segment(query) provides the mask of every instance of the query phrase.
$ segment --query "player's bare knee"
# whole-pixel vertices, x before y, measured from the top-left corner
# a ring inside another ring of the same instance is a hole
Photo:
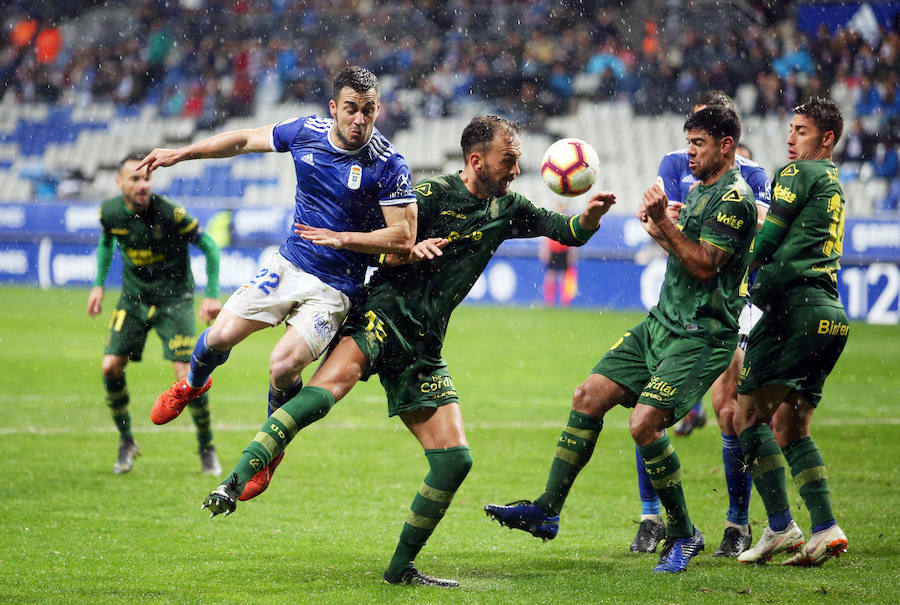
[[[109,356],[109,355],[102,358],[101,369],[103,377],[107,379],[117,378],[123,374],[127,361],[126,359],[115,356]]]
[[[592,416],[597,416],[602,415],[603,411],[599,397],[585,384],[580,384],[574,391],[572,401],[572,410]]]

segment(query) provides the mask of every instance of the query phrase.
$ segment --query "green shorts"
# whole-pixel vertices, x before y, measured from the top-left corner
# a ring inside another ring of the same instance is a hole
[[[126,356],[133,361],[140,361],[149,329],[155,329],[162,342],[163,357],[168,360],[189,363],[195,343],[195,319],[192,299],[177,299],[158,305],[149,305],[129,298],[121,297],[109,323],[109,337],[103,353],[109,355]]]
[[[825,380],[834,367],[848,339],[850,327],[844,308],[838,305],[819,305],[809,306],[793,305],[766,311],[750,333],[747,349],[738,385],[738,392],[743,394],[760,387],[777,384],[790,386],[815,406],[820,401]]]
[[[685,416],[710,387],[715,380],[728,366],[734,353],[734,347],[716,346],[703,339],[685,337],[671,332],[652,316],[649,317],[629,331],[613,345],[591,372],[603,375],[631,391],[635,398],[628,407],[640,403],[673,412],[673,423]]]
[[[340,332],[341,336],[351,336],[367,359],[367,369],[361,379],[365,380],[377,373],[387,396],[389,416],[402,415],[422,408],[436,408],[451,403],[458,403],[458,397],[445,361],[438,356],[428,354],[406,339],[390,321],[377,315],[376,311],[360,306],[352,310]]]

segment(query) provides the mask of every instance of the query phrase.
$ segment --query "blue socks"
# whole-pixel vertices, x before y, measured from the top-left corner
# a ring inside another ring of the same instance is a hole
[[[642,515],[661,515],[661,505],[656,491],[653,487],[646,470],[644,460],[640,453],[639,449],[636,445],[635,450],[637,471],[638,485],[642,508]]]
[[[192,355],[190,368],[187,379],[188,384],[195,388],[199,388],[204,385],[214,369],[225,362],[228,358],[230,354],[230,350],[222,352],[215,351],[209,348],[207,344],[207,333],[209,329],[207,329],[199,336]]]
[[[728,435],[722,434],[722,456],[729,501],[729,506],[726,518],[728,522],[742,526],[748,524],[748,516],[749,500],[752,488],[752,482],[745,465],[739,439],[736,435]]]

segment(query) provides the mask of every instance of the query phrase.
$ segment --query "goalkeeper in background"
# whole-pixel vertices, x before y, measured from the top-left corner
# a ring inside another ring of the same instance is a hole
[[[140,361],[149,329],[155,329],[162,342],[163,356],[172,361],[177,380],[186,375],[195,341],[195,322],[193,302],[194,284],[187,244],[192,243],[202,250],[206,258],[207,285],[199,311],[201,320],[211,322],[222,308],[218,296],[219,248],[184,209],[161,196],[152,193],[150,179],[137,170],[143,156],[133,154],[121,161],[116,179],[122,195],[105,200],[100,207],[101,236],[97,250],[98,271],[86,305],[90,316],[101,314],[105,282],[112,262],[114,241],[118,242],[123,264],[121,297],[109,321],[109,335],[102,362],[102,371],[107,403],[120,435],[119,451],[113,470],[116,474],[129,472],[140,450],[132,435],[128,408],[129,398],[124,369],[129,360]],[[213,445],[207,396],[203,395],[190,403],[190,410],[197,432],[202,473],[215,476],[222,473]]]

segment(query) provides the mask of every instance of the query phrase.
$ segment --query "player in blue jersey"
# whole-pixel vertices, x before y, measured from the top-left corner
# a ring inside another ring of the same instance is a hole
[[[163,424],[177,417],[190,401],[210,388],[212,370],[226,361],[232,347],[254,332],[286,321],[285,332],[270,354],[269,412],[294,396],[302,386],[301,371],[324,352],[358,295],[366,272],[366,255],[388,253],[408,254],[415,240],[417,207],[406,161],[373,126],[379,112],[379,83],[374,74],[360,67],[346,67],[335,76],[329,118],[302,117],[276,124],[222,133],[178,149],[155,149],[141,162],[148,175],[156,168],[171,166],[185,160],[228,157],[253,152],[290,152],[294,159],[297,181],[294,227],[270,262],[232,295],[212,326],[201,334],[192,356],[190,372],[157,398],[150,415],[154,423]],[[271,474],[280,459],[259,472]]]
[[[712,402],[722,436],[722,451],[729,502],[724,538],[713,556],[735,557],[751,546],[752,538],[748,521],[749,500],[752,484],[744,464],[739,441],[732,421],[737,399],[737,382],[750,329],[761,314],[758,309],[748,304],[741,313],[739,345],[727,370],[715,381],[710,390]],[[633,552],[654,552],[663,535],[665,525],[662,520],[660,502],[645,469],[644,463],[636,449],[637,472],[642,508],[641,522],[636,536],[630,547]],[[687,149],[672,151],[664,156],[659,166],[658,181],[669,199],[670,214],[676,216],[688,193],[697,182],[689,167]],[[763,222],[770,203],[770,185],[765,170],[749,158],[741,157],[739,149],[735,159],[736,165],[754,193],[758,217],[758,227]],[[733,101],[723,91],[711,90],[702,94],[693,105],[692,114],[708,106],[725,106],[734,111]],[[699,402],[673,430],[678,435],[688,435],[696,427],[703,426],[706,420],[702,410],[703,405]]]

